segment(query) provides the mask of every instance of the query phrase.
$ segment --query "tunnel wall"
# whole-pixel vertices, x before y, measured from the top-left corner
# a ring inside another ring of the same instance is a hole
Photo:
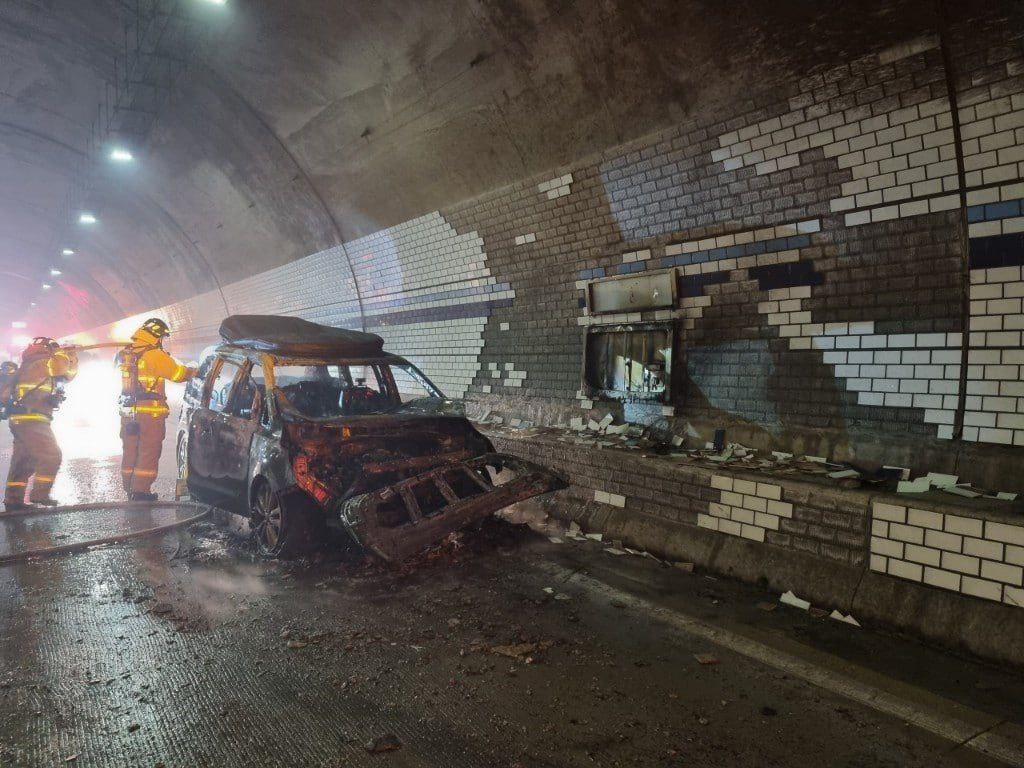
[[[968,500],[942,493],[908,496],[867,489],[844,489],[802,473],[781,474],[734,466],[712,468],[628,448],[580,445],[564,435],[486,427],[498,450],[538,461],[569,479],[568,489],[533,503],[565,523],[576,522],[586,534],[598,533],[621,552],[623,546],[672,562],[686,563],[753,583],[776,593],[791,591],[817,608],[852,615],[857,621],[908,631],[948,647],[1019,666],[1024,665],[1024,520],[1020,501],[1015,506],[983,499]]]
[[[1018,466],[1024,445],[1024,353],[1021,348],[1024,241],[1024,63],[1020,22],[982,15],[808,74],[800,80],[739,96],[731,104],[604,152],[225,286],[208,294],[155,309],[171,319],[179,354],[194,356],[214,339],[224,313],[280,312],[381,333],[392,350],[410,357],[450,394],[466,398],[482,411],[535,423],[563,423],[593,414],[659,423],[702,444],[718,428],[748,446],[957,473],[971,481],[1002,489],[1024,489]],[[600,400],[581,383],[587,329],[648,322],[672,323],[677,337],[670,399],[656,406]],[[677,294],[672,307],[599,315],[587,311],[587,286],[604,278],[669,273]]]

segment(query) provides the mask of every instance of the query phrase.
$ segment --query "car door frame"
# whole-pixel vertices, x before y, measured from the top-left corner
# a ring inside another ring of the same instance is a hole
[[[251,409],[247,417],[233,412],[238,403],[243,383],[250,378],[257,363],[248,358],[235,380],[231,395],[223,411],[219,413],[214,426],[216,449],[222,462],[223,476],[218,478],[219,494],[225,501],[226,506],[239,513],[247,514],[249,505],[249,487],[251,480],[253,445],[256,436],[267,429],[264,423],[263,412],[266,407],[266,395],[254,394],[253,403],[259,406]]]
[[[238,358],[228,355],[219,355],[210,369],[204,382],[200,401],[189,419],[188,448],[188,487],[193,496],[214,496],[219,501],[230,501],[230,493],[224,480],[225,462],[221,437],[223,420],[237,392],[242,375],[248,375],[249,362],[245,357]],[[232,381],[232,390],[222,412],[209,408],[214,387],[226,362],[239,367]],[[248,446],[246,446],[246,464],[248,455]]]

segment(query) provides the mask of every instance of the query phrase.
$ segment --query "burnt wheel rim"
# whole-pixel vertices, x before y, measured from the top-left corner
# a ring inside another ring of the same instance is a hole
[[[278,495],[265,483],[260,486],[256,496],[253,512],[255,531],[258,540],[265,549],[272,550],[277,546],[281,538],[282,524],[282,514]]]
[[[183,439],[178,442],[177,460],[178,466],[178,479],[185,479],[187,475],[187,452],[186,441]]]

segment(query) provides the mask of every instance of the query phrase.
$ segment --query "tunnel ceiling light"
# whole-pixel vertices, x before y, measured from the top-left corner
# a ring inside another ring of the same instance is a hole
[[[30,305],[30,307],[34,307],[33,308],[37,306],[37,303],[35,302],[31,302]]]
[[[52,285],[48,283],[43,283],[42,285],[42,289],[44,290],[48,290],[52,288]]]
[[[54,277],[59,276],[62,274],[61,270],[60,270],[56,268],[51,268],[50,271],[50,275]]]
[[[82,224],[94,224],[98,221],[95,215],[89,212],[80,213],[78,221]]]
[[[133,162],[134,158],[133,154],[127,149],[120,147],[115,147],[110,151],[109,158],[113,161],[123,163]]]
[[[75,255],[75,251],[72,249],[68,248],[64,248],[61,253],[63,257],[64,256],[67,257]]]
[[[24,321],[13,321],[11,324],[12,329],[23,329],[27,327],[27,323]]]
[[[206,0],[208,3],[216,5],[224,5],[226,2],[226,0]]]

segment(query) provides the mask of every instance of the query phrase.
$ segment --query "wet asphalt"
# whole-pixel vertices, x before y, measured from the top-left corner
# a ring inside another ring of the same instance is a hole
[[[221,514],[186,533],[0,568],[0,766],[537,766],[981,766],[1001,763],[689,633],[629,598],[765,639],[766,645],[806,648],[817,657],[871,670],[898,684],[955,701],[1011,724],[1024,721],[1024,685],[1020,673],[965,659],[874,628],[857,629],[782,606],[767,610],[777,596],[707,574],[689,573],[641,556],[612,556],[597,542],[576,542],[496,519],[399,568],[384,568],[335,543],[327,553],[308,561],[268,562],[254,555],[241,519]],[[0,521],[0,554],[172,521],[175,510],[127,511],[112,504],[110,510]],[[116,499],[118,460],[108,444],[81,436],[54,491],[68,502]],[[173,456],[167,450],[159,490],[166,498],[173,490]],[[11,439],[0,425],[0,471],[6,470]]]

